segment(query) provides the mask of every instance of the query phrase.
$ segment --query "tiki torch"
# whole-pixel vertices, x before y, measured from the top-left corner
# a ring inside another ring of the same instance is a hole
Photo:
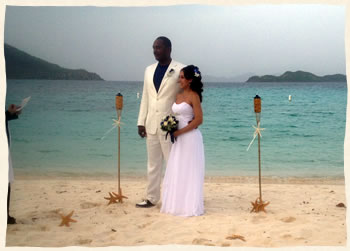
[[[122,94],[118,93],[116,96],[115,101],[117,114],[118,124],[118,194],[113,193],[116,197],[118,201],[122,203],[123,202],[122,199],[128,197],[123,196],[122,193],[120,185],[120,127],[121,115],[123,107],[123,98]]]
[[[255,134],[256,133],[258,137],[258,155],[259,175],[259,197],[260,198],[256,199],[255,203],[251,202],[254,208],[250,211],[252,212],[253,211],[257,212],[262,211],[266,212],[264,208],[266,206],[270,203],[269,202],[265,203],[263,202],[262,198],[261,179],[261,157],[260,144],[261,130],[260,125],[261,105],[261,100],[260,96],[256,95],[254,98],[254,111],[256,115],[256,117],[257,125]]]
[[[254,109],[256,117],[257,125],[258,129],[260,127],[260,123],[261,107],[261,100],[260,96],[256,95],[254,98]],[[260,142],[260,135],[258,132],[258,155],[259,173],[259,196],[261,202],[262,200],[261,183],[261,159]]]
[[[110,192],[109,193],[109,197],[105,197],[105,199],[109,201],[108,205],[119,202],[123,204],[123,198],[127,198],[127,197],[122,195],[122,191],[120,185],[120,132],[121,116],[123,105],[123,96],[119,93],[116,95],[115,102],[117,114],[117,120],[112,120],[116,123],[112,124],[115,126],[112,129],[116,126],[118,127],[118,193]]]
[[[119,124],[121,120],[121,116],[123,105],[123,97],[120,92],[116,95],[115,102],[116,104],[117,118],[119,122]],[[118,126],[118,193],[120,193],[120,124]]]

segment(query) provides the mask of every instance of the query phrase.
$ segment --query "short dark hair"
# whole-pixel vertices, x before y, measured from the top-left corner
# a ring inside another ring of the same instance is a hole
[[[161,36],[156,39],[157,40],[162,40],[165,46],[171,49],[172,47],[171,41],[166,37],[165,36]]]

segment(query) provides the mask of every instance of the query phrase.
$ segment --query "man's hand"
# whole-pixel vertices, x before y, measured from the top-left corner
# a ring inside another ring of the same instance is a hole
[[[16,111],[16,105],[12,104],[8,107],[8,112],[12,114],[14,114]]]
[[[11,114],[15,114],[19,115],[21,112],[22,111],[17,111],[18,108],[20,108],[20,106],[16,106],[15,104],[11,104],[8,108],[8,112]]]
[[[173,134],[173,135],[175,138],[179,136],[179,130],[176,130]]]
[[[144,126],[138,126],[138,134],[139,134],[141,138],[147,137],[147,135],[146,130]]]

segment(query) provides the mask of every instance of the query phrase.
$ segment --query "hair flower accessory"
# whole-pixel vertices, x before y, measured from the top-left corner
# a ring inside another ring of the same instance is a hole
[[[172,67],[169,72],[167,74],[168,77],[172,76],[174,73],[175,71]]]
[[[194,68],[194,75],[195,77],[199,77],[200,76],[200,72],[199,72],[198,68]]]

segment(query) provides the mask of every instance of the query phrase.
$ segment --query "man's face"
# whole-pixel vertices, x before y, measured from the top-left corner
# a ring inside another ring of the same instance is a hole
[[[166,47],[162,40],[158,39],[154,41],[153,46],[153,53],[155,57],[156,60],[159,61],[166,59],[170,57],[170,48]]]

